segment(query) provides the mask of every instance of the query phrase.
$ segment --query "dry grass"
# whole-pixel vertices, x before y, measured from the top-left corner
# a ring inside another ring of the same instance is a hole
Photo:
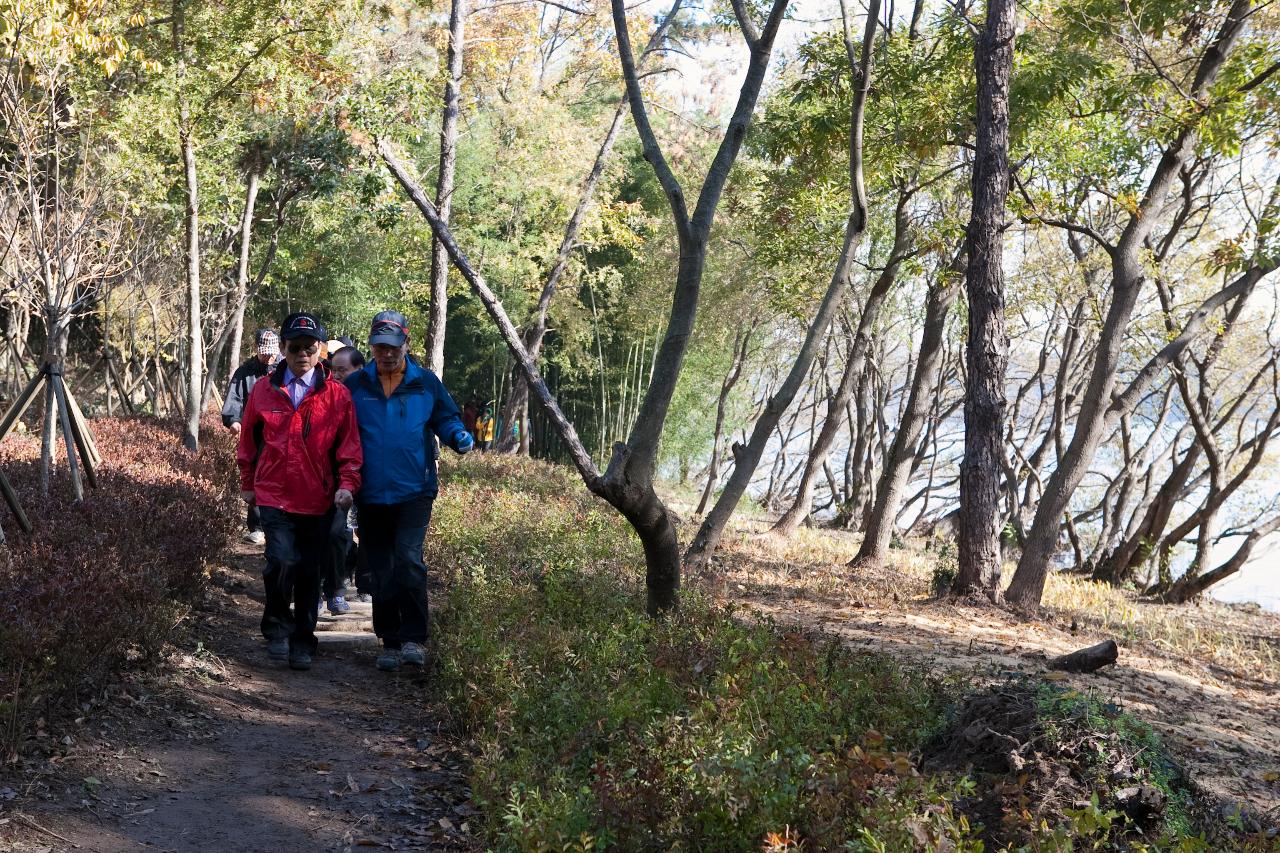
[[[1061,626],[1088,626],[1115,637],[1122,645],[1138,646],[1169,657],[1191,657],[1242,678],[1280,683],[1280,617],[1251,607],[1224,604],[1208,599],[1192,604],[1172,605],[1141,601],[1136,592],[1056,573],[1048,578],[1041,614],[1045,621]],[[920,541],[910,541],[902,548],[891,550],[888,565],[876,571],[852,570],[845,565],[857,549],[861,537],[844,531],[802,528],[788,540],[760,534],[768,527],[753,519],[725,539],[720,562],[721,581],[735,586],[737,592],[770,592],[855,606],[926,600],[931,594],[931,579],[942,558]]]
[[[1275,682],[1280,681],[1280,617],[1252,608],[1225,604],[1209,599],[1194,604],[1172,605],[1141,601],[1136,593],[1077,577],[1054,575],[1048,579],[1042,604],[1057,620],[1092,625],[1113,635],[1122,643],[1137,644],[1173,656],[1189,656],[1223,668],[1240,677]]]

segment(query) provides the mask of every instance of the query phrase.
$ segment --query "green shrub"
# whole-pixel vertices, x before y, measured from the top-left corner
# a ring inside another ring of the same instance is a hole
[[[444,688],[480,745],[472,787],[487,816],[488,841],[500,849],[753,849],[799,837],[822,849],[848,842],[853,849],[902,849],[920,841],[964,844],[968,827],[953,814],[941,788],[918,775],[909,753],[943,719],[943,697],[933,680],[882,655],[851,651],[835,641],[776,629],[717,605],[695,590],[685,590],[680,612],[658,622],[644,617],[641,556],[633,536],[612,511],[547,466],[492,458],[456,465],[437,505],[428,555],[439,566],[454,567],[437,626]]]
[[[1061,799],[1013,780],[995,789],[966,775],[970,758],[922,774],[919,759],[925,746],[954,736],[962,707],[953,688],[886,655],[852,649],[824,635],[788,630],[718,603],[696,587],[684,589],[679,611],[655,622],[644,616],[643,558],[632,532],[611,508],[589,495],[569,471],[525,460],[491,456],[451,463],[435,511],[427,557],[447,578],[447,591],[435,623],[441,685],[455,714],[477,743],[471,787],[483,814],[483,841],[497,850],[791,850],[968,850],[1205,849],[1181,818],[1185,806],[1149,729],[1057,690],[1027,694],[1017,709],[1024,726],[1052,740],[1055,725],[1080,743],[1125,742],[1143,757],[1142,780],[1163,780],[1172,805],[1158,839],[1147,833],[1130,845],[1126,818],[1104,801]],[[1006,741],[996,736],[993,755],[1008,753]],[[1048,773],[1077,771],[1065,759]],[[1042,801],[1023,805],[1019,797],[1042,795]],[[953,554],[943,552],[940,563],[953,566]]]

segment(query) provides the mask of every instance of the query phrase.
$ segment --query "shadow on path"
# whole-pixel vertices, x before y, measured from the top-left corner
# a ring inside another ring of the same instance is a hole
[[[238,545],[218,571],[207,602],[195,613],[172,670],[160,678],[127,687],[102,717],[85,720],[85,732],[51,776],[31,784],[32,794],[0,829],[0,850],[162,851],[193,853],[233,851],[348,851],[354,849],[436,850],[471,848],[469,821],[473,820],[465,754],[448,728],[425,675],[411,670],[389,676],[373,669],[374,649],[322,650],[310,672],[298,673],[268,659],[257,629],[260,603],[248,593],[259,588],[260,548]]]

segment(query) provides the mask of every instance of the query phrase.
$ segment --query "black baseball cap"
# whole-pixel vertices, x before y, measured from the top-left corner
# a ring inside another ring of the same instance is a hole
[[[372,320],[369,341],[369,345],[382,344],[397,346],[401,346],[407,341],[408,333],[408,324],[404,315],[399,312],[391,310],[379,312]]]
[[[287,316],[282,323],[280,334],[280,338],[285,341],[299,338],[308,337],[324,342],[328,337],[326,331],[314,315],[307,312],[297,312]]]

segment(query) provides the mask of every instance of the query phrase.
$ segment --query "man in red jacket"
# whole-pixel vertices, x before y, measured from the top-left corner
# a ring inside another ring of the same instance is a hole
[[[354,493],[359,489],[363,456],[354,408],[348,390],[321,363],[326,332],[312,314],[295,312],[284,319],[280,333],[282,361],[265,380],[254,384],[244,411],[238,453],[242,498],[258,505],[266,538],[266,604],[261,626],[272,660],[287,660],[292,669],[309,670],[317,645],[315,632],[322,560],[335,507],[344,511],[352,505]]]

